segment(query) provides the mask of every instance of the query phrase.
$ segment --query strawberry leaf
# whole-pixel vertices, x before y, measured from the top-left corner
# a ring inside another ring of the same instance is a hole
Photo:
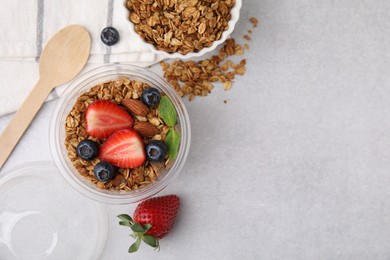
[[[125,221],[129,221],[127,222],[133,223],[133,221],[131,217],[129,215],[125,214],[120,214],[122,215],[118,215],[117,217],[122,220]]]
[[[145,232],[145,228],[144,227],[143,228],[141,224],[137,222],[138,223],[133,223],[135,224],[131,226],[132,231],[137,232],[143,233]]]
[[[144,225],[140,224],[139,222],[133,223],[133,220],[129,215],[125,214],[118,215],[118,217],[122,220],[118,222],[120,225],[130,227],[134,233],[129,235],[132,237],[137,240],[129,247],[128,252],[131,253],[136,252],[139,248],[142,241],[145,241],[145,243],[155,248],[156,250],[159,246],[159,244],[157,239],[149,235],[144,234],[152,227],[152,225],[148,223]]]
[[[128,252],[131,253],[136,252],[139,248],[141,243],[141,239],[138,237],[134,243],[130,246]]]
[[[176,159],[180,142],[181,137],[180,135],[175,129],[171,128],[170,128],[166,135],[165,142],[167,146],[168,150],[168,154],[171,160],[172,160]]]
[[[145,232],[149,231],[149,229],[153,226],[151,224],[147,223],[148,224],[144,224],[143,226],[145,230],[144,232],[147,233]]]
[[[177,116],[177,112],[174,106],[171,101],[167,96],[163,96],[160,100],[159,107],[159,112],[161,117],[167,125],[172,127],[173,126],[176,124]]]
[[[156,249],[159,247],[159,243],[158,239],[150,235],[143,235],[142,240],[147,244],[152,247]]]
[[[125,226],[132,227],[132,224],[128,221],[121,221],[120,220],[119,225]]]

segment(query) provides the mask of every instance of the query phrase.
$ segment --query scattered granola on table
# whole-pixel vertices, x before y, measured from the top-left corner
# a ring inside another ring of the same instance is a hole
[[[243,38],[246,40],[250,41],[251,39],[252,38],[248,35],[244,35]]]
[[[235,64],[230,60],[223,62],[228,56],[236,54],[240,56],[243,52],[243,49],[240,45],[236,44],[234,39],[228,39],[222,49],[220,49],[219,54],[213,56],[209,59],[202,60],[197,62],[193,61],[186,61],[178,60],[171,63],[160,62],[164,72],[164,76],[167,80],[174,88],[180,96],[184,96],[189,95],[189,99],[191,100],[196,96],[207,96],[213,88],[213,83],[218,81],[224,84],[224,89],[229,89],[236,74],[243,75],[246,70],[246,60],[242,59],[238,64]]]
[[[143,82],[123,78],[116,80],[105,82],[95,86],[80,95],[66,118],[65,129],[66,138],[64,143],[67,150],[70,161],[81,175],[102,189],[111,190],[129,191],[137,189],[154,181],[162,171],[171,166],[173,159],[166,151],[167,149],[164,143],[173,126],[167,125],[162,117],[159,104],[160,96],[158,90]],[[123,144],[132,151],[123,152]],[[148,145],[153,149],[153,153],[149,154]],[[159,148],[163,153],[155,153]],[[152,157],[159,155],[159,159]],[[118,152],[123,153],[118,156]],[[90,156],[92,152],[94,156]]]
[[[163,74],[165,78],[173,87],[181,97],[188,96],[190,101],[194,99],[197,96],[207,96],[214,87],[214,84],[218,82],[223,83],[224,90],[229,90],[232,86],[236,75],[244,75],[246,71],[246,59],[241,59],[237,64],[228,58],[234,55],[240,56],[243,55],[246,50],[249,50],[249,45],[246,43],[242,46],[236,43],[234,38],[226,39],[224,46],[219,50],[218,55],[214,55],[209,58],[197,61],[190,60],[186,61],[178,60],[169,63],[165,62],[161,62],[160,64],[163,70]],[[257,18],[250,18],[253,27],[257,26]],[[244,36],[250,38],[247,34]]]
[[[126,6],[130,12],[129,19],[134,25],[135,31],[147,42],[154,45],[158,49],[169,53],[178,52],[182,54],[186,54],[192,52],[197,52],[206,47],[210,47],[215,41],[220,39],[224,31],[228,29],[228,23],[231,18],[230,12],[235,4],[235,0],[214,1],[206,0],[127,0]]]
[[[257,18],[253,17],[252,17],[248,20],[252,23],[253,27],[257,27],[258,23],[258,22]]]

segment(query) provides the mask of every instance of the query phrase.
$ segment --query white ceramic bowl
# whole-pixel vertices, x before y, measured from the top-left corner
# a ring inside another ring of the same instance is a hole
[[[189,59],[202,56],[207,53],[213,51],[219,45],[225,41],[233,31],[238,20],[239,19],[240,11],[242,4],[242,0],[235,0],[235,4],[231,10],[231,18],[228,24],[228,29],[223,32],[221,38],[213,43],[210,47],[203,48],[198,52],[193,52],[185,54],[185,55],[178,52],[170,53],[157,49],[154,45],[149,43],[145,41],[136,33],[134,28],[134,24],[128,19],[130,26],[129,25],[131,36],[139,39],[147,49],[148,48],[152,53],[158,54],[156,55],[161,55],[167,58],[178,59]]]

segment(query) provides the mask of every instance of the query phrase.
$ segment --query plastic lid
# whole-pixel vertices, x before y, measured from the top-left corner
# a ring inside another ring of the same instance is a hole
[[[66,183],[54,165],[48,162],[39,162],[41,163],[28,164],[0,176],[0,253],[1,259],[83,259],[98,259],[103,251],[106,242],[108,225],[107,212],[105,206],[81,196]]]

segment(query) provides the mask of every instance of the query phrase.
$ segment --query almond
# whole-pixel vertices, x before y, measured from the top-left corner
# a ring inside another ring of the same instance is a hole
[[[135,122],[133,126],[134,129],[141,135],[145,137],[149,137],[154,136],[160,132],[160,131],[157,127],[152,124],[148,122]]]
[[[149,113],[149,109],[145,104],[138,100],[128,98],[122,100],[122,104],[132,113],[136,116],[145,116]]]
[[[122,175],[118,174],[117,174],[115,178],[114,178],[112,182],[113,186],[117,187],[122,183],[126,181],[126,179],[124,179]]]
[[[155,162],[151,161],[149,162],[154,171],[158,174],[157,175],[162,171],[165,169],[165,165],[164,162]]]

